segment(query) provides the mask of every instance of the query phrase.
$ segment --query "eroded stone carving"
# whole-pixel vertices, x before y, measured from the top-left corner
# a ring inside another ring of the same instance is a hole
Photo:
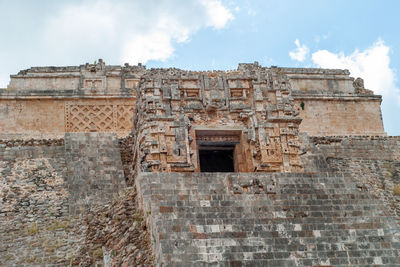
[[[364,80],[361,78],[359,77],[354,80],[353,85],[357,94],[373,94],[373,91],[371,90],[365,89],[364,84]]]
[[[85,67],[87,67],[85,68],[91,72],[95,72],[99,71],[104,70],[106,65],[105,66],[105,62],[101,59],[99,59],[98,62],[96,62],[93,64],[86,63]]]
[[[353,85],[356,90],[360,90],[365,89],[364,86],[364,81],[363,79],[358,77],[353,83]]]
[[[214,133],[214,139],[229,140],[220,133],[232,129],[240,132],[240,140],[235,146],[235,170],[242,172],[257,172],[261,171],[278,172],[303,171],[299,156],[299,147],[297,138],[300,119],[296,117],[288,78],[274,69],[261,68],[253,65],[243,66],[240,70],[229,72],[192,72],[173,69],[159,69],[147,71],[140,81],[134,121],[133,135],[137,137],[134,149],[137,166],[141,171],[163,172],[178,171],[199,171],[198,143],[202,138],[198,131],[205,128]]]

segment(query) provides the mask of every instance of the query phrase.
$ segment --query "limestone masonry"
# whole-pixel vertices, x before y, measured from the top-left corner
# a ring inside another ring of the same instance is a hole
[[[60,138],[67,132],[115,132],[121,137],[131,132],[133,111],[138,91],[144,104],[150,105],[150,93],[154,97],[152,110],[165,109],[163,116],[175,116],[177,102],[187,105],[185,110],[203,113],[212,111],[242,114],[240,118],[251,112],[257,112],[249,117],[256,116],[259,123],[272,123],[275,117],[282,117],[281,121],[293,124],[285,127],[296,128],[311,135],[385,135],[380,110],[381,97],[364,88],[362,79],[351,79],[347,70],[278,68],[274,67],[266,68],[255,64],[239,64],[238,70],[197,72],[174,69],[147,69],[143,65],[108,66],[100,59],[96,64],[67,67],[35,67],[21,71],[16,75],[11,75],[10,85],[5,89],[0,89],[0,127],[3,137],[19,135],[25,138],[42,136]],[[157,100],[171,102],[171,109],[156,106]],[[268,119],[262,117],[261,110],[270,114]],[[291,121],[283,116],[293,116],[298,113],[297,117]],[[232,123],[238,118],[231,117]]]
[[[348,70],[264,67],[255,62],[251,64],[239,64],[235,71],[188,71],[174,68],[148,69],[142,65],[109,66],[101,59],[93,64],[64,67],[34,67],[12,75],[8,87],[0,90],[0,266],[289,266],[400,266],[400,137],[386,136],[380,111],[381,97],[366,89],[361,78],[353,79]]]

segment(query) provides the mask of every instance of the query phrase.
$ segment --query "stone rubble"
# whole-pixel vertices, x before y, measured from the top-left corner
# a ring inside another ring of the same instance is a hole
[[[136,205],[136,197],[135,188],[129,187],[119,199],[108,205],[93,207],[85,214],[83,222],[87,227],[85,235],[84,246],[79,250],[79,255],[72,264],[74,266],[108,266],[103,264],[107,254],[109,258],[109,266],[154,266],[154,261],[152,254],[152,246],[149,233],[141,210],[137,210]]]

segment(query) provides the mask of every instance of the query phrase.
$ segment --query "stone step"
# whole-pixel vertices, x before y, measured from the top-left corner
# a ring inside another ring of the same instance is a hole
[[[364,193],[342,193],[328,194],[330,193],[322,194],[255,194],[231,195],[221,194],[217,195],[213,194],[204,194],[198,195],[194,192],[184,194],[176,192],[177,193],[161,191],[159,192],[145,192],[152,195],[153,195],[154,201],[162,202],[163,201],[170,201],[177,204],[186,203],[186,205],[196,205],[196,203],[191,203],[191,201],[217,201],[226,202],[219,204],[226,206],[241,205],[245,201],[250,201],[255,205],[261,205],[265,203],[277,203],[274,205],[281,205],[291,201],[297,203],[304,203],[308,205],[340,204],[352,204],[363,203],[364,200],[367,203],[375,204],[380,203],[374,196]]]
[[[279,224],[268,227],[264,225],[240,224],[190,224],[182,226],[178,222],[171,221],[170,223],[166,222],[159,225],[165,228],[167,232],[166,234],[181,233],[212,233],[216,232],[220,233],[247,232],[257,237],[263,237],[276,236],[277,233],[282,236],[305,237],[309,237],[316,236],[321,237],[330,236],[341,233],[345,233],[352,237],[357,237],[374,236],[381,237],[388,236],[393,237],[389,231],[385,231],[378,226],[385,226],[381,223],[370,224],[362,223],[354,224],[350,229],[347,224],[343,224],[332,226],[327,226],[324,224]]]
[[[139,191],[152,222],[152,232],[159,247],[157,257],[168,266],[185,266],[197,261],[200,266],[225,266],[259,266],[280,266],[367,265],[398,264],[400,240],[399,222],[385,214],[386,206],[367,191],[363,186],[344,176],[283,174],[175,174],[147,174],[137,179]]]
[[[196,210],[201,209],[201,211],[209,212],[216,211],[220,212],[221,207],[227,212],[238,212],[277,211],[286,211],[290,210],[303,211],[324,211],[328,212],[331,211],[362,211],[367,210],[382,209],[384,205],[372,200],[365,200],[361,200],[347,201],[341,204],[332,204],[332,201],[318,201],[319,205],[315,205],[312,201],[306,201],[304,204],[302,200],[296,203],[285,201],[276,201],[269,200],[259,201],[255,203],[250,207],[243,205],[246,203],[241,203],[237,201],[202,200],[196,201],[174,201],[168,200],[158,201],[157,206],[160,207],[168,207],[175,208],[177,211],[182,210],[189,210],[191,209]]]
[[[226,207],[222,212],[221,208],[215,207],[183,207],[159,206],[160,218],[193,218],[194,215],[202,215],[195,218],[251,218],[272,219],[276,218],[287,219],[302,217],[300,218],[322,218],[329,219],[333,218],[337,219],[346,218],[363,217],[367,216],[372,217],[376,217],[385,216],[384,210],[377,208],[369,207],[364,211],[361,206],[358,206],[362,209],[352,210],[319,211],[308,210],[305,205],[303,210],[301,207],[278,207],[280,206],[251,208],[247,209],[244,207]]]
[[[274,244],[275,241],[282,245],[299,243],[300,245],[303,241],[314,242],[316,239],[324,242],[361,242],[369,243],[380,242],[396,242],[397,239],[390,235],[382,235],[375,232],[376,228],[362,229],[365,235],[357,235],[353,233],[358,229],[350,229],[349,231],[341,230],[313,230],[291,231],[280,230],[276,231],[254,231],[246,229],[236,229],[227,231],[217,227],[219,225],[210,225],[210,227],[205,227],[193,226],[189,227],[189,231],[177,231],[176,226],[169,231],[160,235],[160,239],[172,239],[176,238],[180,239],[216,239],[227,238],[231,239],[250,238],[253,244],[257,240],[267,242],[264,244]]]
[[[174,261],[173,265],[177,267],[193,266],[198,267],[208,266],[229,267],[235,266],[252,267],[263,267],[267,266],[276,267],[285,267],[302,266],[306,267],[313,266],[336,266],[340,267],[357,266],[378,266],[383,264],[386,266],[398,266],[400,263],[399,259],[395,257],[363,257],[337,258],[323,259],[319,258],[301,259],[251,259],[247,260],[239,259],[241,260],[219,261],[210,258],[206,260],[201,260],[193,262],[191,261],[184,261],[182,262]],[[228,258],[226,255],[222,258]],[[216,255],[215,258],[219,258]],[[169,264],[164,266],[170,266]],[[174,260],[174,258],[170,259]]]

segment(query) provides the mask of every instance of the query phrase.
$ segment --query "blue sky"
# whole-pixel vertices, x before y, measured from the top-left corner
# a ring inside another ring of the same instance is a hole
[[[398,28],[400,24],[400,1],[374,1],[370,0],[358,1],[310,1],[274,1],[262,0],[258,1],[200,0],[187,1],[179,0],[161,0],[113,1],[109,0],[67,1],[38,0],[34,1],[10,0],[0,0],[0,12],[2,20],[0,27],[0,87],[6,87],[9,81],[9,75],[32,66],[59,65],[77,65],[103,58],[107,64],[144,63],[149,67],[174,67],[196,70],[219,69],[235,69],[240,62],[258,62],[264,66],[348,68],[352,76],[364,78],[366,87],[383,96],[382,109],[385,129],[389,135],[400,135],[400,83],[398,78],[400,66],[400,36]]]

